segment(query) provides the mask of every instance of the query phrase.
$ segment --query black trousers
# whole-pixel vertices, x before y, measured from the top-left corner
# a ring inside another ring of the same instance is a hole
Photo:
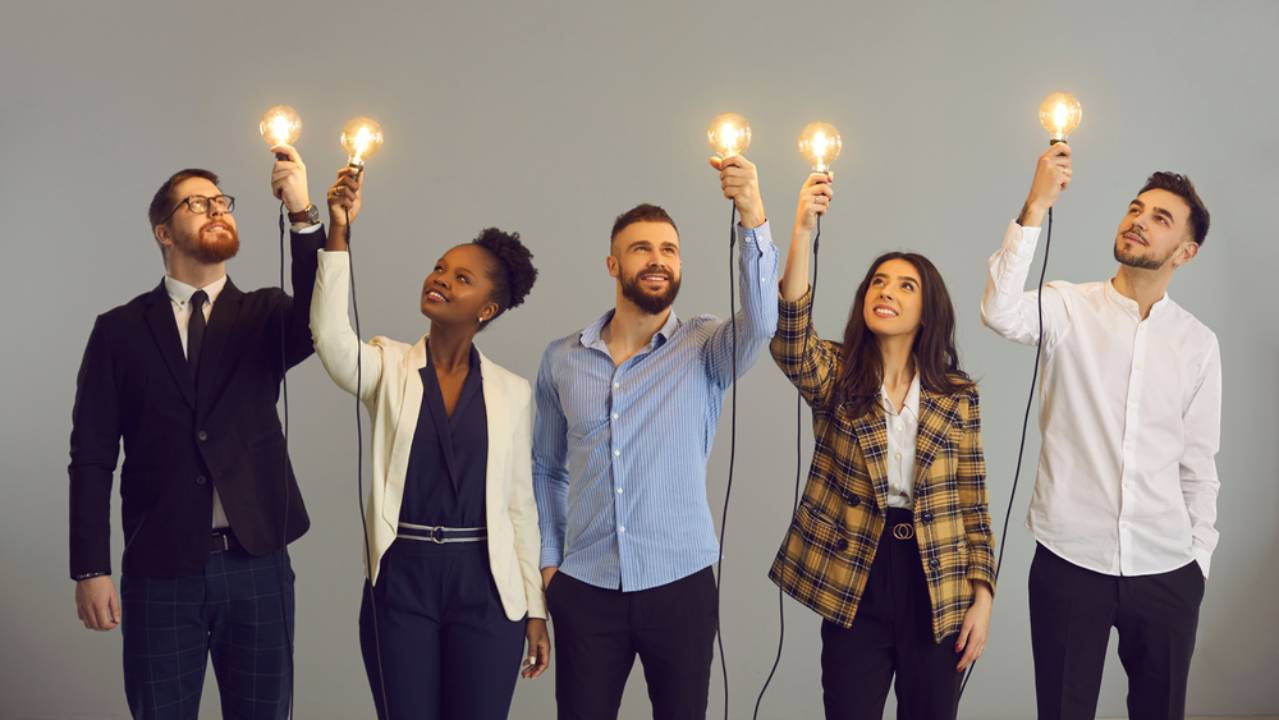
[[[598,588],[557,571],[547,590],[547,603],[552,616],[558,664],[556,672],[556,696],[559,720],[604,720],[617,717],[625,685],[637,654],[642,662],[655,720],[704,719],[706,714],[716,616],[716,592],[713,572],[710,567],[660,587],[631,592]]]
[[[439,719],[502,720],[507,717],[523,656],[525,621],[507,619],[492,579],[486,542],[441,544],[397,538],[383,557],[378,582],[371,595],[366,581],[359,625],[362,651],[378,717],[384,720],[434,720]],[[384,684],[390,711],[382,704]],[[374,629],[374,604],[377,621]]]
[[[1039,545],[1029,575],[1029,598],[1037,703],[1040,720],[1094,719],[1111,628],[1118,628],[1119,655],[1129,679],[1128,712],[1132,720],[1184,719],[1186,688],[1205,581],[1195,561],[1181,568],[1157,575],[1121,577],[1101,574],[1076,566]]]
[[[217,680],[223,716],[230,718],[277,720],[287,717],[292,670],[290,645],[294,616],[293,573],[284,549],[255,558],[240,549],[211,553],[201,575],[172,578],[157,578],[123,575],[121,582],[122,621],[125,691],[132,716],[137,719],[197,719],[206,668],[210,653]]]
[[[955,670],[962,654],[955,652],[956,635],[934,642],[931,618],[931,604],[916,539],[897,540],[891,531],[897,523],[911,523],[911,511],[889,508],[886,523],[852,627],[847,629],[825,620],[822,624],[822,680],[825,714],[828,720],[880,720],[894,674],[898,720],[954,720],[957,711],[962,674]]]

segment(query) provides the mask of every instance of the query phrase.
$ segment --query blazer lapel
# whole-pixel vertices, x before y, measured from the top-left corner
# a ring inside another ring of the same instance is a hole
[[[486,504],[488,509],[494,512],[503,505],[495,500],[505,497],[504,479],[508,474],[505,462],[509,448],[510,432],[508,428],[508,422],[514,411],[508,405],[508,395],[502,391],[497,369],[484,354],[480,352],[480,364],[483,394],[486,407],[488,442],[486,470]],[[488,517],[490,525],[496,521],[496,517]]]
[[[401,371],[400,406],[395,416],[392,446],[394,454],[403,457],[394,458],[392,464],[402,467],[404,471],[389,474],[387,480],[387,494],[396,501],[383,503],[384,519],[393,528],[398,528],[400,507],[399,500],[403,494],[409,455],[423,399],[424,390],[419,372],[426,364],[426,349],[427,336],[423,336],[404,357]]]
[[[183,350],[171,303],[163,282],[149,295],[146,320],[158,349],[175,382],[188,405],[195,408],[195,383],[191,377]]]
[[[925,390],[921,390],[920,405],[920,414],[917,431],[915,469],[912,484],[915,488],[927,474],[937,455],[950,451],[949,431],[952,425],[957,404],[956,398],[951,395],[938,394]]]
[[[887,449],[887,429],[884,411],[876,404],[872,410],[853,422],[853,428],[863,455],[875,494],[877,506],[883,509],[887,508],[888,491],[886,461]]]
[[[196,387],[198,394],[206,398],[214,397],[213,391],[220,389],[224,383],[227,375],[243,347],[243,333],[233,332],[242,309],[244,294],[228,279],[211,311],[200,361]]]

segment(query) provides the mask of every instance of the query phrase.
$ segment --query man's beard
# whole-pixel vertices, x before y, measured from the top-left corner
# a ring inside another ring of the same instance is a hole
[[[1167,263],[1175,252],[1176,247],[1164,257],[1158,259],[1122,249],[1123,236],[1116,239],[1113,252],[1114,259],[1121,264],[1127,266],[1139,269],[1152,270],[1159,270]]]
[[[215,236],[211,233],[205,233],[210,223],[206,223],[198,232],[195,237],[181,243],[182,252],[198,262],[205,264],[216,264],[231,259],[238,253],[239,247],[238,231],[229,225],[223,224],[227,234]]]
[[[656,315],[663,312],[672,305],[678,294],[681,280],[668,270],[649,267],[642,270],[630,277],[623,279],[621,286],[623,296],[645,312],[652,315]],[[666,275],[668,279],[667,287],[665,291],[659,294],[648,293],[641,286],[640,276],[659,272]]]

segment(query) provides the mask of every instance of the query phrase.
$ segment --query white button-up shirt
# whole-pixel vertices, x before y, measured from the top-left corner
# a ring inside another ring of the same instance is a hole
[[[1110,281],[1079,284],[1052,282],[1045,287],[1043,298],[1044,339],[1040,381],[1042,441],[1039,468],[1026,525],[1039,543],[1073,564],[1108,575],[1147,575],[1170,571],[1195,560],[1206,578],[1219,534],[1215,528],[1218,479],[1215,462],[1220,440],[1221,370],[1219,344],[1214,333],[1165,294],[1142,320],[1137,302],[1117,292]],[[981,308],[984,323],[1004,337],[1031,346],[1038,341],[1037,296],[1023,290],[1041,229],[1009,225],[1002,247],[989,259],[989,274]]]
[[[913,509],[913,487],[920,398],[920,377],[916,371],[900,413],[888,395],[886,388],[881,387],[880,400],[885,413],[887,428],[887,459],[888,505],[895,508]]]
[[[171,301],[184,356],[187,352],[188,340],[188,327],[191,311],[190,298],[198,289],[166,275],[164,279],[165,287]],[[227,282],[227,275],[223,276],[203,288],[208,298],[202,309],[207,324],[213,306]],[[217,528],[229,527],[229,523],[219,495],[215,487],[213,495],[212,527]]]

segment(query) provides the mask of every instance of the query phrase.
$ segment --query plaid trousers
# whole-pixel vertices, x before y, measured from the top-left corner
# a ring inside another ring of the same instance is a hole
[[[121,581],[122,621],[125,691],[133,718],[150,720],[197,719],[206,666],[211,652],[224,718],[276,720],[287,717],[292,673],[291,639],[294,621],[293,573],[285,549],[254,557],[239,549],[210,553],[202,575],[167,578],[124,576]]]

